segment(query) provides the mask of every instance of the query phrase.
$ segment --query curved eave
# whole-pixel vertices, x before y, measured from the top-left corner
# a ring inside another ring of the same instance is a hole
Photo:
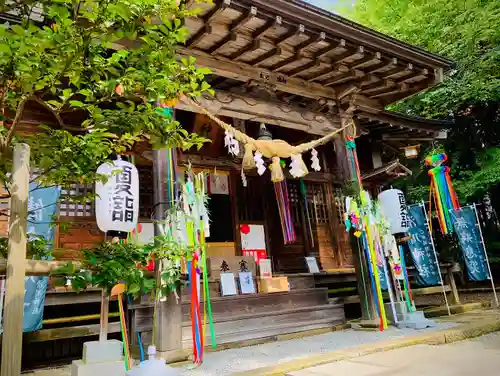
[[[289,18],[294,18],[299,22],[303,22],[307,21],[323,31],[329,31],[338,35],[371,47],[387,53],[391,53],[399,57],[413,61],[419,61],[426,65],[431,66],[437,69],[441,68],[445,70],[452,68],[454,64],[453,61],[401,41],[366,27],[335,14],[301,0],[243,0],[243,2],[247,2],[260,8],[267,8],[275,12],[285,15]]]

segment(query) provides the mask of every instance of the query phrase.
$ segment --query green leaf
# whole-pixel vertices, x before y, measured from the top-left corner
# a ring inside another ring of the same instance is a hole
[[[72,107],[81,107],[85,106],[85,103],[84,103],[80,101],[74,100],[70,100],[69,102]]]

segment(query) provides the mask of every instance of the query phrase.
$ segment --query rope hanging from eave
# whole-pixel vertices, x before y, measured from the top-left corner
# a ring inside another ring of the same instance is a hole
[[[182,99],[185,103],[196,108],[220,126],[224,130],[232,135],[238,141],[244,144],[245,151],[242,164],[243,169],[252,169],[257,166],[256,161],[263,157],[268,158],[272,160],[271,171],[272,169],[271,178],[273,182],[280,182],[284,180],[284,176],[280,162],[280,158],[291,158],[292,160],[290,172],[294,177],[299,178],[308,174],[308,170],[302,158],[302,154],[328,142],[344,130],[350,127],[354,128],[353,134],[356,134],[356,126],[351,117],[344,126],[316,140],[295,146],[293,146],[282,140],[257,140],[236,129],[231,125],[226,123],[213,114],[190,97],[184,96]]]

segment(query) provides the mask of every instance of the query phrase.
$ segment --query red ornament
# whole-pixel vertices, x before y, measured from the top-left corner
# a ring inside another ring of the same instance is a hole
[[[245,234],[245,235],[249,234],[250,230],[250,226],[247,224],[242,224],[241,226],[240,224],[240,229],[241,233]]]

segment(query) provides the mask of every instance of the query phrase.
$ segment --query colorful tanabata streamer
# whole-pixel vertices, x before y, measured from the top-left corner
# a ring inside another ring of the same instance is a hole
[[[452,184],[451,178],[449,174],[450,170],[448,166],[442,166],[447,160],[446,154],[437,154],[427,157],[425,163],[434,167],[428,172],[431,179],[430,190],[431,197],[434,196],[434,200],[442,233],[445,234],[453,233],[453,226],[450,215],[450,210],[455,210],[460,208],[460,205]],[[430,207],[432,207],[432,201],[431,199]]]
[[[305,184],[302,178],[300,180],[300,191],[303,199],[305,215],[306,215],[306,223],[308,232],[309,242],[311,248],[314,248],[314,238],[313,234],[311,221],[309,208],[309,204],[306,185]]]
[[[206,256],[206,246],[205,237],[209,232],[209,226],[208,213],[206,207],[206,198],[205,175],[201,173],[194,176],[194,183],[190,175],[183,186],[183,192],[182,205],[184,213],[184,222],[189,246],[193,249],[192,259],[188,263],[188,267],[189,279],[191,287],[191,312],[194,362],[198,365],[202,363],[203,359],[207,321],[207,315],[210,328],[212,346],[216,349],[216,344],[208,282],[208,278]],[[201,312],[201,291],[203,294],[204,316],[202,321]],[[203,290],[200,289],[200,285],[201,273],[203,273]]]
[[[358,158],[357,157],[355,140],[351,137],[348,137],[346,143],[347,154],[349,166],[351,170],[351,177],[359,189],[359,196],[360,208],[354,199],[350,198],[346,199],[346,228],[349,232],[351,228],[355,230],[354,235],[360,239],[365,253],[373,296],[375,300],[377,312],[380,319],[380,330],[382,331],[388,327],[379,275],[378,260],[383,260],[383,255],[380,254],[381,246],[375,219],[373,213],[372,203],[368,193],[363,190]],[[366,306],[369,306],[367,297],[365,293]],[[362,277],[364,281],[365,279],[362,266]],[[360,257],[361,261],[364,258]]]
[[[278,183],[274,183],[274,187],[278,205],[278,209],[280,217],[284,240],[284,244],[290,244],[295,242],[297,238],[296,235],[292,217],[291,215],[289,198],[286,179]]]

